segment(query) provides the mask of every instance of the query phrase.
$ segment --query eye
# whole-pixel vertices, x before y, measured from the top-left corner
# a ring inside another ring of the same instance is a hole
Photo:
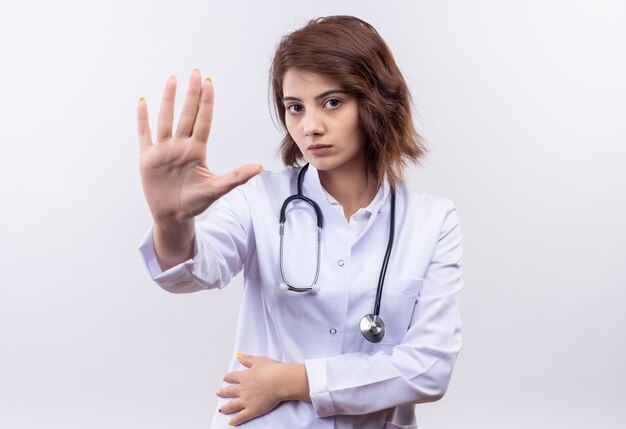
[[[292,114],[296,114],[302,111],[302,106],[298,104],[292,104],[288,106],[286,106],[286,110],[290,113]]]
[[[332,99],[328,99],[324,104],[325,107],[331,109],[336,109],[341,106],[342,102],[341,100],[334,98],[330,98]]]

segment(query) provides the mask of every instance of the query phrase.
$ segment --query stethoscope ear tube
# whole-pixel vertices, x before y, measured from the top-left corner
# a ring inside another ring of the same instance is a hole
[[[316,293],[320,291],[320,286],[316,284],[319,278],[321,251],[321,228],[318,227],[317,244],[316,273],[313,282],[308,286],[296,286],[290,283],[286,278],[283,261],[284,249],[284,223],[281,223],[279,231],[280,237],[280,250],[279,261],[282,281],[279,286],[279,289],[283,291],[289,290],[299,292],[312,292]]]
[[[320,207],[311,199],[302,194],[302,185],[304,174],[308,168],[309,164],[306,164],[301,170],[298,176],[297,187],[297,194],[288,197],[283,203],[281,207],[279,218],[280,253],[279,260],[282,281],[278,288],[283,291],[289,290],[299,292],[311,292],[315,293],[319,292],[320,287],[317,283],[319,278],[321,251],[321,240],[324,221],[323,214]],[[301,200],[307,202],[315,210],[317,227],[318,232],[317,237],[317,253],[316,272],[313,282],[308,286],[297,286],[290,283],[286,278],[283,261],[284,247],[284,227],[286,220],[286,210],[289,204],[295,200]]]
[[[281,207],[279,218],[279,222],[282,226],[286,221],[286,210],[288,206],[292,201],[297,200],[301,200],[307,202],[316,211],[316,216],[317,228],[322,229],[324,225],[324,219],[323,214],[320,207],[311,199],[307,197],[302,194],[302,185],[305,172],[308,170],[309,164],[307,163],[301,170],[298,176],[297,183],[297,193],[287,198],[283,203]]]
[[[312,206],[316,213],[316,217],[317,227],[321,229],[324,223],[323,215],[319,206],[311,199],[303,195],[296,194],[289,197],[285,200],[281,208],[279,219],[279,224],[284,225],[286,218],[286,211],[288,204],[295,200],[301,200],[306,202]]]

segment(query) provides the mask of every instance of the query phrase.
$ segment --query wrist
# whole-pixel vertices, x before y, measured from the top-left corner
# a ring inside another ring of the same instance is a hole
[[[283,380],[281,396],[283,401],[292,400],[310,402],[308,378],[304,364],[284,364],[283,372],[284,376]]]
[[[195,233],[195,223],[192,218],[190,221],[178,222],[165,222],[155,221],[153,231],[154,244],[157,257],[162,269],[165,270],[192,257],[193,253]]]
[[[154,226],[160,230],[167,233],[176,234],[186,231],[195,226],[195,217],[186,218],[166,217],[160,217],[152,216]]]

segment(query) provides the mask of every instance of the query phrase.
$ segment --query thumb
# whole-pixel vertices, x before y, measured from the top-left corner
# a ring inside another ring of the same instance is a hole
[[[239,167],[236,169],[224,175],[217,177],[215,183],[218,189],[217,190],[219,194],[224,195],[236,187],[245,183],[252,178],[263,171],[263,166],[258,164],[248,164]]]

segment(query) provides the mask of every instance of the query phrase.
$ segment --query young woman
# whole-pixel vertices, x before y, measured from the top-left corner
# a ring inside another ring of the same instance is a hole
[[[354,17],[337,16],[317,19],[283,38],[275,53],[270,78],[277,113],[286,130],[280,149],[286,168],[278,173],[263,172],[260,165],[245,165],[221,177],[210,172],[205,159],[213,107],[213,86],[209,77],[202,84],[199,70],[194,70],[177,130],[172,134],[175,79],[167,81],[154,143],[151,135],[145,100],[139,102],[140,165],[143,188],[154,222],[140,248],[149,271],[159,286],[173,293],[184,293],[224,287],[243,268],[245,287],[236,338],[236,351],[224,379],[212,428],[243,424],[250,428],[416,428],[415,403],[439,400],[446,390],[460,345],[461,235],[456,209],[448,199],[408,190],[402,181],[404,165],[418,160],[425,151],[411,121],[409,90],[387,46],[372,26]],[[209,208],[208,215],[196,224],[194,217]]]

